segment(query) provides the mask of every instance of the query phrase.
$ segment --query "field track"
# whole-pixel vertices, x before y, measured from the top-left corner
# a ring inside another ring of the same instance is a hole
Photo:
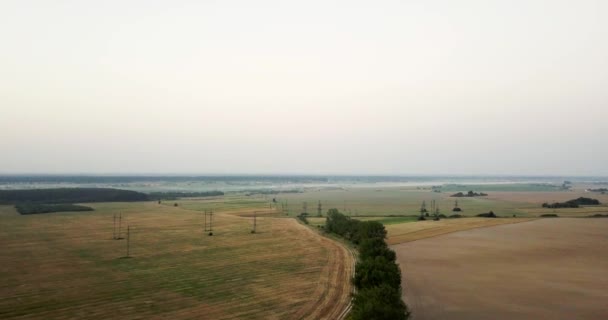
[[[350,304],[352,289],[351,278],[353,277],[355,260],[353,253],[343,245],[335,241],[325,237],[321,237],[320,240],[329,251],[329,260],[327,264],[324,268],[314,296],[319,298],[304,307],[295,315],[294,319],[339,319]],[[308,229],[308,231],[314,233],[306,227],[300,225],[300,227]]]

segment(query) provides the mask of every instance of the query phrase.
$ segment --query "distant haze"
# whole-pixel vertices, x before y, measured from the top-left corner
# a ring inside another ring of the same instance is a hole
[[[209,173],[400,174],[608,175],[608,0],[451,1],[51,1],[3,0],[0,4],[0,173]]]

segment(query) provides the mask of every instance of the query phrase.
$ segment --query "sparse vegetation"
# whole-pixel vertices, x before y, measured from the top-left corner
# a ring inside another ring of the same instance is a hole
[[[468,191],[466,194],[461,192],[456,193],[450,196],[453,197],[474,197],[483,196],[487,196],[488,194],[482,192],[478,193],[473,191]]]
[[[595,218],[608,218],[608,214],[595,214],[588,217]]]

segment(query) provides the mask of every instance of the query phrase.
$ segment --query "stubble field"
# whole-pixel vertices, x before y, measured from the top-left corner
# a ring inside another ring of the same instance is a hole
[[[323,237],[293,219],[264,216],[257,218],[257,232],[251,235],[252,219],[230,214],[228,209],[215,211],[212,237],[203,232],[203,212],[154,203],[106,203],[89,205],[97,210],[90,213],[61,213],[25,216],[17,215],[12,207],[0,206],[0,254],[2,282],[0,286],[0,319],[66,319],[73,318],[106,319],[202,318],[215,319],[280,319],[293,318],[310,319],[335,319],[348,306],[353,257],[347,248]],[[122,236],[126,238],[126,228],[130,226],[130,258],[126,258],[126,240],[113,240],[113,215],[119,213],[123,216]],[[247,214],[247,208],[232,208],[235,213]]]

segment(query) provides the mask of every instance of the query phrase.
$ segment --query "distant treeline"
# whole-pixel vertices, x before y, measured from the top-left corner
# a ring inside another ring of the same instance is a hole
[[[7,190],[0,190],[0,204],[40,203],[52,204],[63,203],[109,202],[122,202],[145,201],[149,200],[148,195],[134,191],[105,188],[54,188],[50,189]]]
[[[210,191],[208,192],[155,192],[149,193],[150,198],[156,199],[171,200],[188,197],[204,197],[223,196],[225,192],[219,191]]]
[[[353,282],[358,291],[354,296],[350,319],[357,320],[375,319],[380,320],[397,320],[408,319],[410,314],[407,307],[401,298],[402,293],[401,282],[401,273],[399,267],[396,263],[396,253],[390,249],[385,241],[386,231],[383,224],[377,221],[361,221],[353,219],[342,214],[336,209],[330,209],[327,214],[325,229],[349,240],[359,248],[359,260],[357,264]]]
[[[297,189],[283,190],[266,189],[264,190],[248,190],[244,191],[246,192],[248,196],[257,194],[270,195],[282,194],[299,193],[303,193],[303,191]]]
[[[487,196],[488,194],[482,192],[478,193],[472,191],[468,191],[466,194],[459,192],[455,194],[451,195],[451,197],[470,197],[483,196]]]
[[[565,202],[545,203],[541,204],[543,208],[577,208],[581,205],[598,205],[601,203],[596,199],[587,198],[583,197],[579,197],[579,198],[571,200]]]
[[[608,188],[599,188],[597,189],[590,189],[587,191],[594,192],[604,193],[608,192]]]
[[[28,203],[23,203],[15,206],[16,210],[22,215],[35,214],[47,213],[58,212],[63,212],[86,211],[93,211],[93,209],[89,207],[80,205],[68,204],[50,204]]]

